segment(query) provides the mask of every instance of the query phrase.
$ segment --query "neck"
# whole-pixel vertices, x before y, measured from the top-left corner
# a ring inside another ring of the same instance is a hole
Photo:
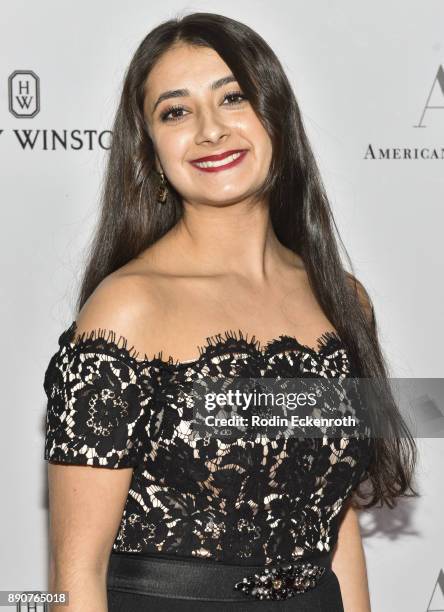
[[[184,215],[171,231],[171,237],[174,241],[176,256],[179,251],[181,261],[186,263],[188,268],[198,267],[200,274],[218,275],[233,274],[259,282],[272,278],[283,259],[287,261],[293,255],[278,241],[271,223],[268,205],[260,202],[250,203],[246,202],[223,206],[205,206],[184,204]]]

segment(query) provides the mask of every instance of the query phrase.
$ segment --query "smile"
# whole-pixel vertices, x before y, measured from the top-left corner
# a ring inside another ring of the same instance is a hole
[[[230,168],[240,163],[246,155],[247,151],[239,151],[227,156],[220,160],[196,162],[191,162],[193,166],[207,172],[214,172]]]

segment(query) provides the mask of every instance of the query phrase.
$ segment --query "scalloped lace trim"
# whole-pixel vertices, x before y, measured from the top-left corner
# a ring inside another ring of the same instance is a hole
[[[206,337],[206,343],[197,346],[199,357],[183,361],[176,359],[170,355],[164,360],[162,350],[152,357],[135,349],[135,346],[128,346],[128,341],[126,337],[119,335],[112,329],[98,328],[83,332],[75,338],[77,329],[77,323],[75,319],[68,328],[59,336],[59,345],[69,344],[77,347],[110,350],[124,355],[141,363],[154,363],[177,367],[198,364],[203,358],[216,356],[222,353],[239,352],[252,350],[264,356],[282,350],[296,349],[309,354],[318,358],[327,352],[339,348],[344,348],[344,344],[338,334],[332,330],[325,331],[316,340],[317,347],[313,348],[300,342],[296,337],[284,334],[270,340],[263,344],[253,334],[250,339],[242,330],[228,330]]]

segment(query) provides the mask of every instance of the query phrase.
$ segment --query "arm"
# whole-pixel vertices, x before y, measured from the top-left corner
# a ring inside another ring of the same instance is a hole
[[[357,510],[347,503],[338,533],[338,540],[332,560],[332,568],[339,580],[344,606],[344,612],[371,612],[365,555],[361,536]]]
[[[369,323],[374,332],[376,329],[376,322],[374,308],[373,303],[367,291],[361,282],[354,276],[350,273],[346,272],[350,285],[357,296],[365,317]]]
[[[115,393],[125,393],[124,388],[119,387],[117,378],[109,379],[111,372],[103,355],[81,355],[70,352],[49,378],[47,389],[49,401],[48,466],[49,506],[49,536],[50,554],[49,579],[51,592],[69,591],[70,606],[52,606],[50,612],[107,612],[106,580],[110,553],[119,526],[130,485],[134,464],[124,454],[115,465],[115,455],[109,463],[106,458],[107,446],[102,447],[103,438],[87,427],[89,396],[95,396],[104,386],[113,385]],[[124,278],[105,283],[98,287],[77,317],[77,334],[101,328],[117,330],[129,339],[130,346],[139,333],[141,322],[138,313],[141,302],[131,279]],[[123,397],[121,401],[137,403],[129,408],[129,412],[111,432],[117,442],[119,453],[124,446],[124,437],[128,434],[126,418],[132,421],[138,418],[140,410],[134,389]],[[85,444],[90,447],[91,452],[101,457],[102,465],[87,464],[87,456],[77,452]],[[130,376],[134,384],[135,373],[129,365],[117,360],[114,364],[114,370],[124,368],[123,379],[126,385]],[[72,418],[75,422],[73,439],[66,437],[65,430],[72,427]]]
[[[51,606],[49,612],[107,612],[106,576],[109,556],[122,514],[132,474],[132,468],[118,469],[106,469],[88,466],[68,465],[48,463],[49,494],[50,565],[49,582],[50,592],[69,591],[69,606]]]
[[[360,530],[358,510],[353,508],[349,499],[342,510],[338,535],[338,540],[332,560],[332,568],[339,580],[344,606],[344,612],[371,612],[370,599],[365,555]],[[375,330],[375,316],[373,304],[364,286],[352,275],[347,273],[352,287],[356,293],[364,313],[371,327]]]

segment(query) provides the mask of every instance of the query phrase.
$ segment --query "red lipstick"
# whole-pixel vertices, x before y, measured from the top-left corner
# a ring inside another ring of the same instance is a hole
[[[230,150],[222,153],[203,157],[192,160],[189,162],[199,170],[207,172],[215,172],[233,167],[242,161],[248,150]],[[223,163],[223,160],[235,154],[235,158],[231,161]],[[207,166],[199,164],[204,164],[207,162],[211,162]],[[217,162],[221,162],[218,165]]]

